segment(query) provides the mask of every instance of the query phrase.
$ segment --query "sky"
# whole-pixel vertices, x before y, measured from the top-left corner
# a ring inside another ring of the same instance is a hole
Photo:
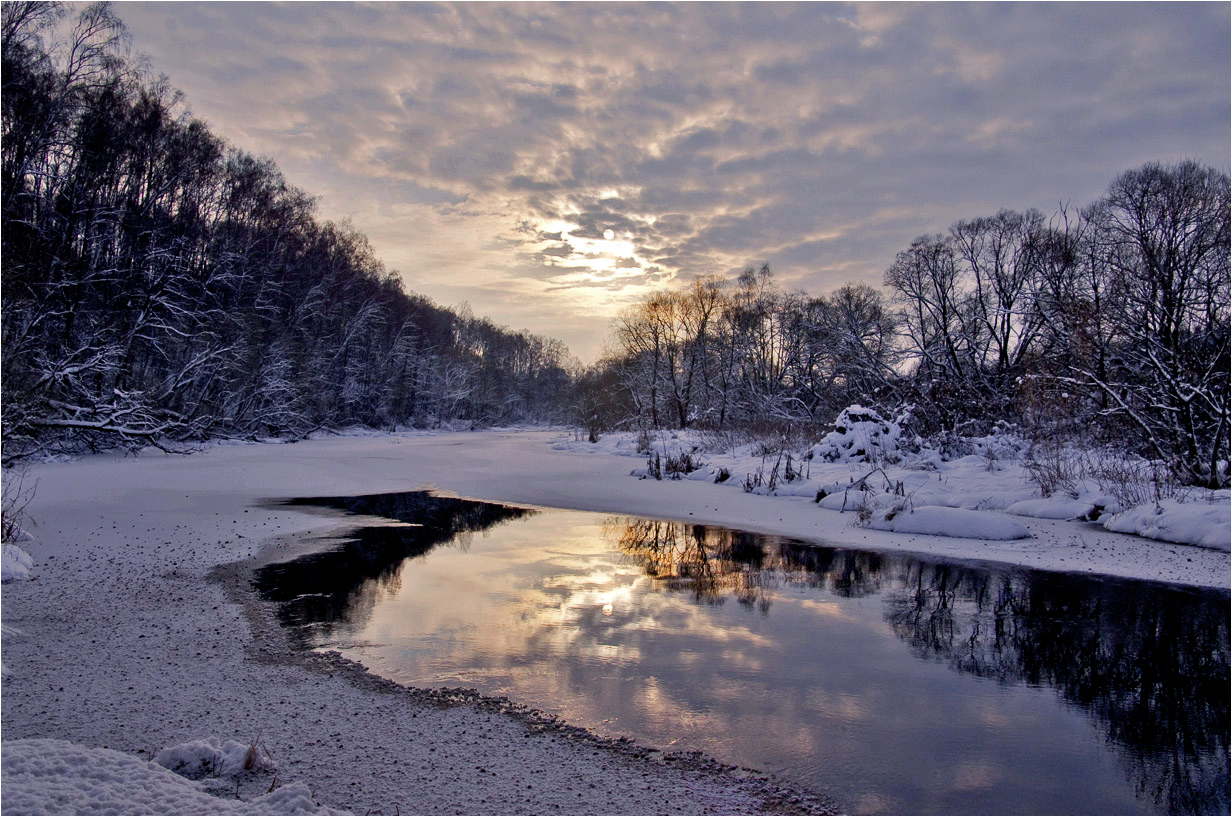
[[[320,218],[352,221],[409,290],[515,328],[562,339],[586,363],[600,355],[611,317],[653,291],[769,263],[780,286],[820,296],[848,282],[880,285],[884,272],[915,237],[1006,208],[1054,213],[1062,202],[1081,207],[1097,199],[1116,175],[1147,162],[1194,159],[1228,172],[1231,141],[1229,3],[842,4],[632,3],[322,3],[118,2],[113,7],[132,33],[132,47],[185,94],[191,111],[236,147],[274,159],[291,183],[317,196]]]

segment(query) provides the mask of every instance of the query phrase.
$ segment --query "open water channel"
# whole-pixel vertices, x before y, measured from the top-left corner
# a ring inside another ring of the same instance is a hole
[[[596,732],[670,750],[700,750],[727,762],[771,771],[833,797],[846,813],[1042,814],[1229,813],[1229,599],[1228,592],[834,548],[810,542],[670,521],[506,506],[414,493],[290,501],[367,516],[360,526],[314,554],[258,570],[254,583],[306,649],[334,649],[399,683],[424,687],[471,687],[542,709]]]

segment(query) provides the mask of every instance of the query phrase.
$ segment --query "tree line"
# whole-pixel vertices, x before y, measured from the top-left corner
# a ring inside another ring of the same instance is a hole
[[[188,114],[181,96],[164,79],[151,79],[128,53],[125,28],[106,4],[87,5],[70,26],[57,27],[68,12],[60,4],[17,2],[3,4],[2,175],[3,303],[3,458],[7,462],[43,452],[115,445],[159,445],[216,436],[303,435],[315,429],[356,423],[385,428],[460,420],[481,423],[563,419],[571,385],[568,350],[558,341],[511,330],[403,291],[398,275],[386,271],[365,237],[347,223],[321,222],[312,197],[290,185],[273,163],[233,147]]]
[[[290,185],[273,163],[229,145],[188,113],[180,94],[127,54],[125,29],[106,4],[85,6],[70,26],[59,26],[67,10],[56,3],[12,2],[3,4],[0,191],[4,256],[0,398],[4,462],[50,451],[168,443],[219,436],[302,436],[316,429],[359,423],[380,428],[449,422],[576,421],[590,428],[691,428],[775,430],[825,427],[847,404],[862,403],[888,410],[910,405],[919,432],[962,432],[1008,421],[1032,432],[1126,446],[1196,483],[1226,484],[1229,453],[1229,176],[1194,162],[1149,164],[1123,174],[1089,207],[1046,215],[1008,210],[952,225],[946,233],[921,236],[896,256],[880,288],[850,283],[823,297],[782,290],[767,264],[728,280],[716,275],[654,293],[616,318],[605,358],[582,371],[559,341],[510,330],[406,292],[352,225],[319,220],[312,196]]]
[[[729,280],[702,278],[678,290],[652,294],[615,320],[606,357],[579,382],[584,417],[595,429],[619,422],[646,427],[696,427],[825,425],[848,404],[862,403],[892,410],[909,404],[918,430],[927,433],[985,429],[999,421],[1092,445],[1114,444],[1163,463],[1186,481],[1223,486],[1229,479],[1229,176],[1189,160],[1172,165],[1148,164],[1117,176],[1101,199],[1076,211],[1064,206],[1053,216],[1008,210],[951,225],[947,233],[921,236],[899,254],[884,275],[884,290],[851,283],[824,297],[777,288],[768,264]]]

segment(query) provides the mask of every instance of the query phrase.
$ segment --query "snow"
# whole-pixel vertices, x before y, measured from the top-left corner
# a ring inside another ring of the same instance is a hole
[[[1161,541],[1181,543],[1228,552],[1232,549],[1232,530],[1229,525],[1229,502],[1213,500],[1206,504],[1194,503],[1180,503],[1173,499],[1162,499],[1155,503],[1144,504],[1112,516],[1104,524],[1108,530],[1130,533]]]
[[[1027,539],[1031,534],[1025,526],[1001,514],[947,507],[926,506],[901,511],[891,516],[874,516],[870,523],[872,528],[900,533],[925,534],[970,539],[993,540]]]
[[[842,410],[834,423],[835,429],[809,451],[808,456],[830,462],[863,462],[878,461],[898,455],[898,441],[903,431],[899,420],[887,421],[876,410],[857,405],[853,405]]]
[[[194,779],[207,776],[236,778],[248,770],[270,770],[274,768],[272,758],[255,743],[246,744],[233,740],[223,740],[212,736],[205,739],[185,742],[160,750],[154,757],[154,762],[178,774]]]
[[[28,508],[34,540],[21,546],[38,566],[33,581],[5,583],[3,595],[3,782],[0,811],[141,812],[163,786],[158,812],[215,813],[221,787],[230,786],[225,811],[292,812],[316,807],[296,798],[302,783],[322,807],[358,813],[739,813],[820,808],[818,801],[759,775],[735,774],[695,758],[666,757],[544,721],[510,703],[463,693],[432,693],[398,687],[332,655],[294,653],[268,608],[254,599],[245,582],[251,566],[304,552],[306,533],[323,534],[349,522],[269,504],[268,499],[429,489],[503,502],[712,523],[846,547],[979,560],[1222,588],[1229,586],[1229,500],[1227,491],[1162,502],[1160,514],[1100,518],[1140,536],[1070,519],[1073,496],[1039,497],[1006,439],[984,440],[972,455],[948,458],[924,451],[874,473],[872,463],[792,460],[803,475],[768,486],[776,457],[747,445],[711,452],[699,435],[662,433],[651,442],[663,456],[691,452],[706,465],[680,480],[637,479],[628,474],[647,462],[634,434],[606,435],[596,445],[557,430],[497,430],[459,433],[332,436],[286,445],[220,445],[187,457],[145,451],[140,457],[107,454],[31,467],[39,487]],[[188,767],[220,757],[219,775],[192,782],[148,761],[165,750]],[[873,513],[841,512],[814,500],[824,487],[863,494]],[[272,767],[231,778],[222,775],[257,736]],[[740,485],[760,467],[765,495],[746,493]],[[876,518],[897,505],[893,530],[879,530]],[[275,775],[281,787],[285,800],[263,800]],[[1025,529],[1030,538],[1000,539],[1013,525]],[[1147,538],[1162,533],[1203,547]],[[722,467],[732,476],[721,484],[712,481]]]
[[[156,764],[115,750],[87,747],[57,739],[5,740],[0,748],[4,813],[39,814],[334,814],[313,801],[309,787],[302,783],[288,784],[245,802],[228,795],[224,788],[191,781]]]
[[[0,581],[5,582],[30,580],[33,561],[27,552],[17,545],[5,543],[2,547],[2,555],[0,555]]]
[[[1005,509],[1007,513],[1036,518],[1072,520],[1089,517],[1100,503],[1087,499],[1073,499],[1066,497],[1055,498],[1020,500],[1010,505]]]

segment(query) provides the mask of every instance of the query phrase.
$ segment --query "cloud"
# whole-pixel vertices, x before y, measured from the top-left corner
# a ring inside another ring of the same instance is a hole
[[[785,282],[824,291],[851,279],[873,283],[914,236],[1005,207],[1052,209],[1058,201],[1090,202],[1117,173],[1148,160],[1196,158],[1226,169],[1229,152],[1229,8],[1223,4],[439,4],[117,3],[135,41],[216,131],[246,149],[275,158],[292,182],[318,195],[326,218],[350,216],[413,289],[445,302],[463,292],[478,314],[535,316],[535,328],[591,325],[580,352],[590,357],[600,342],[594,319],[675,278],[728,273],[767,259]],[[548,318],[549,304],[572,315]]]

